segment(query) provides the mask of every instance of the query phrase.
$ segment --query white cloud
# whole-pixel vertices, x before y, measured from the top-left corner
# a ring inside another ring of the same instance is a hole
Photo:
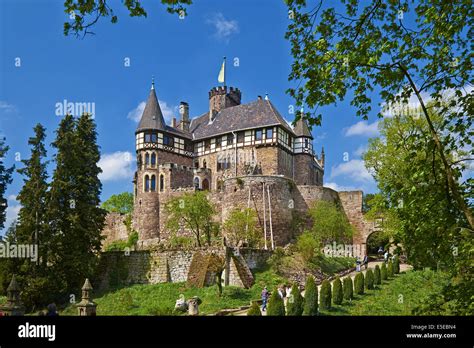
[[[239,33],[239,26],[237,20],[227,20],[222,13],[218,12],[220,13],[216,13],[206,20],[206,23],[215,26],[215,31],[214,35],[217,39],[222,40],[228,42],[231,35]]]
[[[177,108],[174,108],[166,102],[162,100],[158,100],[164,118],[166,123],[169,124],[171,123],[171,120],[174,114],[173,110]],[[132,110],[127,114],[127,118],[132,120],[136,122],[139,122],[140,120],[146,105],[146,101],[141,101],[137,106],[137,107]]]
[[[132,163],[134,160],[134,158],[130,152],[119,151],[109,154],[104,154],[102,155],[98,165],[104,171],[99,175],[99,179],[103,182],[108,181],[116,181],[124,179],[131,179],[133,175]]]
[[[16,110],[16,107],[14,105],[7,103],[9,102],[4,101],[0,101],[0,111],[11,112]]]
[[[16,199],[16,195],[10,195],[7,197],[8,203],[8,205],[6,211],[6,218],[4,226],[6,231],[11,225],[18,216],[18,214],[21,208],[21,206],[17,200]]]
[[[342,191],[353,191],[358,190],[357,188],[350,186],[341,186],[334,182],[324,183],[324,187],[327,187],[339,192]]]
[[[368,149],[368,148],[367,144],[362,144],[364,145],[361,145],[353,152],[355,156],[361,157]]]
[[[331,168],[331,172],[330,177],[331,179],[337,177],[342,176],[346,178],[350,179],[356,182],[360,182],[367,183],[373,182],[373,178],[366,168],[363,160],[355,159],[342,163],[336,166]]]
[[[355,136],[359,135],[369,137],[378,135],[378,121],[369,124],[367,121],[360,121],[345,130],[345,136]]]

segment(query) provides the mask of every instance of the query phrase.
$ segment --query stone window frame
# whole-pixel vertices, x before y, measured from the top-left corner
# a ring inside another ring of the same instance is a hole
[[[151,175],[150,184],[150,192],[156,192],[156,175]]]
[[[143,188],[144,192],[149,192],[150,186],[150,181],[149,174],[146,173],[144,176],[143,184],[144,186]]]
[[[164,191],[164,174],[160,174],[159,179],[159,191],[162,192]]]
[[[157,162],[157,156],[155,152],[152,152],[150,158],[150,165],[153,167],[155,167]]]

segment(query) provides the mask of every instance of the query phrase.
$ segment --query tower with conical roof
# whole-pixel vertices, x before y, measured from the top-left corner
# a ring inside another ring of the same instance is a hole
[[[135,133],[136,142],[137,169],[134,179],[134,228],[138,231],[140,240],[157,239],[161,238],[160,232],[164,221],[160,221],[160,209],[163,210],[160,204],[160,196],[169,196],[174,188],[192,186],[193,147],[189,132],[182,129],[170,127],[166,124],[156,93],[154,81],[153,81],[143,113]]]
[[[299,118],[296,123],[293,130],[296,136],[294,142],[294,152],[295,168],[294,179],[297,185],[322,185],[324,172],[321,164],[315,156],[313,149],[313,137],[305,119]]]

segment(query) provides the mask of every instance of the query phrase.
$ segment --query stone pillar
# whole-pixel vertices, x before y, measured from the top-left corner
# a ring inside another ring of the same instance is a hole
[[[25,311],[24,307],[21,303],[20,298],[20,289],[16,280],[16,276],[14,274],[10,283],[7,289],[7,303],[0,307],[0,312],[5,316],[23,316]]]
[[[82,288],[82,298],[81,302],[76,305],[78,309],[78,315],[81,316],[96,316],[96,310],[97,304],[92,301],[90,293],[91,293],[93,289],[89,281],[89,279],[86,279],[84,284]]]
[[[196,296],[194,296],[194,297],[188,300],[188,315],[195,316],[199,315],[199,305],[202,301]]]

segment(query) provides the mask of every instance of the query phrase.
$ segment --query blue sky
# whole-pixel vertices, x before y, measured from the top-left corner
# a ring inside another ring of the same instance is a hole
[[[1,0],[0,5],[0,131],[11,147],[5,163],[21,166],[15,159],[29,157],[28,139],[35,124],[41,122],[47,129],[48,154],[51,158],[54,152],[49,146],[54,139],[54,132],[61,118],[55,105],[64,101],[94,105],[104,174],[102,200],[113,194],[132,190],[132,174],[135,169],[134,156],[134,133],[137,117],[149,92],[151,77],[155,76],[157,94],[166,118],[179,115],[176,108],[181,100],[189,102],[191,116],[200,115],[208,109],[208,90],[217,84],[217,77],[223,56],[227,56],[227,85],[241,88],[243,103],[247,103],[266,93],[283,116],[292,121],[294,115],[289,114],[289,108],[294,102],[286,93],[291,62],[290,44],[283,38],[289,21],[286,6],[280,0],[258,0],[221,1],[215,0],[196,1],[189,9],[189,15],[184,19],[168,14],[158,1],[142,1],[148,12],[148,18],[130,18],[119,1],[110,2],[120,20],[114,25],[102,18],[93,29],[96,35],[80,39],[63,36],[63,24],[67,17],[63,10],[63,1],[47,0]],[[369,138],[377,135],[376,106],[368,122],[357,118],[348,98],[344,103],[322,108],[324,125],[313,129],[317,153],[324,145],[326,156],[325,185],[338,189],[361,189],[367,192],[374,192],[377,186],[365,169],[360,156]],[[7,224],[11,222],[19,208],[15,198],[21,188],[22,178],[16,173],[13,184],[8,187],[9,204]]]

